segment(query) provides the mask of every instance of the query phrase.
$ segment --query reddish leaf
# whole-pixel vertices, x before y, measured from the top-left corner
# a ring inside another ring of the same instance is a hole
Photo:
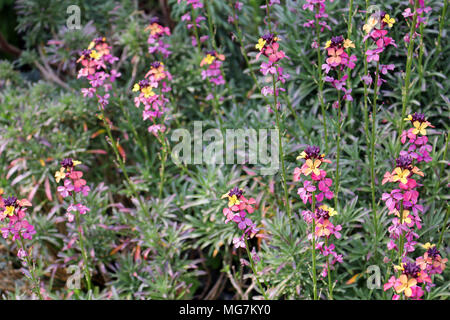
[[[107,151],[100,149],[95,149],[93,150],[87,150],[86,153],[97,154],[107,154]]]
[[[99,135],[105,132],[105,129],[101,129],[91,135],[91,139],[93,139],[97,137]]]
[[[18,201],[18,205],[22,207],[27,207],[32,206],[31,202],[26,199],[21,199],[23,200]]]
[[[119,152],[122,157],[124,162],[126,162],[126,154],[124,150],[117,141],[117,147]]]
[[[46,177],[44,185],[45,189],[45,192],[47,197],[49,201],[52,201],[53,200],[51,190],[49,181],[48,177]]]
[[[27,197],[27,199],[31,202],[34,197],[36,192],[38,189],[40,185],[40,183],[37,183],[30,192]]]

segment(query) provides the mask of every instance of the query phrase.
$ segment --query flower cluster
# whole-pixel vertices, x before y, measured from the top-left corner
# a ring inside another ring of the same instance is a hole
[[[171,89],[167,82],[172,80],[172,77],[168,70],[166,70],[165,66],[162,62],[156,61],[150,64],[150,69],[147,73],[144,78],[134,85],[132,91],[135,92],[139,92],[138,96],[134,98],[135,107],[139,107],[142,103],[144,105],[143,116],[144,121],[148,119],[154,123],[148,127],[148,131],[156,136],[157,136],[159,131],[164,132],[166,128],[165,128],[164,124],[156,124],[155,120],[162,117],[162,116],[167,109],[166,105],[169,101],[164,94],[170,91]],[[159,93],[155,93],[154,89],[159,89]]]
[[[429,153],[432,151],[432,146],[428,144],[427,129],[428,127],[433,128],[435,127],[431,123],[427,121],[424,114],[418,113],[417,112],[404,119],[412,124],[411,128],[402,132],[401,139],[402,144],[408,143],[408,149],[405,151],[401,151],[400,154],[404,156],[408,155],[419,163],[423,161],[427,163],[432,160]]]
[[[237,187],[235,187],[221,197],[223,199],[228,199],[228,206],[223,209],[223,213],[226,218],[225,223],[227,223],[231,221],[236,223],[239,229],[243,231],[241,237],[234,237],[233,242],[235,248],[246,248],[246,240],[256,235],[259,230],[254,222],[250,219],[248,215],[254,212],[254,206],[256,202],[254,198],[246,199],[243,194],[245,192]]]
[[[279,61],[287,57],[284,51],[280,50],[278,40],[279,42],[279,38],[273,34],[269,33],[259,38],[255,48],[259,50],[256,59],[263,55],[268,58],[268,62],[262,62],[260,68],[261,73],[265,76],[271,74],[272,76],[268,78],[266,82],[273,82],[272,77],[275,77],[275,84],[272,84],[272,86],[265,86],[261,89],[261,93],[265,96],[274,94],[274,87],[276,87],[276,83],[280,82],[284,84],[289,75],[283,73],[283,68],[279,65]],[[276,88],[275,95],[279,96],[279,91],[285,91],[285,88]]]
[[[190,12],[185,13],[181,18],[181,21],[188,21],[187,28],[189,30],[193,28],[196,29],[201,28],[201,22],[206,20],[206,18],[200,14],[198,14],[194,11],[194,15],[195,15],[193,19]],[[203,3],[199,0],[178,0],[178,4],[182,1],[186,2],[189,5],[191,5],[193,10],[200,8],[203,8]],[[195,47],[199,44],[196,36],[192,35],[191,38],[191,42],[193,47]],[[202,43],[206,41],[209,37],[208,35],[203,35],[205,36],[200,36],[199,39],[200,43]]]
[[[329,243],[329,240],[332,235],[338,239],[341,237],[340,231],[342,230],[342,225],[334,225],[329,219],[338,214],[333,208],[323,204],[324,199],[332,199],[335,195],[330,189],[332,183],[332,179],[326,177],[327,172],[320,167],[324,163],[330,163],[332,162],[324,158],[325,154],[320,154],[320,148],[316,146],[308,146],[299,156],[297,159],[306,159],[301,168],[295,168],[294,173],[294,182],[301,181],[301,176],[304,176],[303,186],[297,190],[300,197],[305,204],[314,202],[314,213],[309,210],[302,211],[302,216],[306,223],[310,225],[314,222],[315,227],[314,234],[309,234],[308,239],[315,237],[316,250],[319,250],[320,254],[327,258],[327,262],[323,266],[321,274],[324,278],[328,271],[328,266],[332,267],[337,262],[341,263],[343,259],[342,255],[336,253],[334,244]],[[332,257],[330,265],[328,256]],[[312,180],[307,180],[309,176]]]
[[[81,89],[83,96],[86,97],[92,98],[95,94],[102,109],[109,104],[109,98],[110,96],[108,92],[112,89],[112,84],[116,79],[122,75],[117,70],[113,69],[108,74],[108,65],[111,65],[119,59],[111,54],[111,48],[104,37],[100,37],[94,39],[89,45],[87,49],[82,51],[80,57],[76,62],[81,63],[82,67],[79,71],[77,78],[86,77],[89,81],[90,87]]]
[[[398,188],[393,189],[390,193],[383,193],[382,198],[386,205],[389,211],[389,215],[395,215],[389,228],[390,238],[388,245],[388,250],[399,250],[399,246],[396,243],[403,235],[406,240],[402,253],[406,254],[413,251],[418,236],[414,231],[414,226],[421,229],[421,220],[418,212],[423,212],[423,207],[418,203],[419,193],[416,189],[419,185],[415,179],[416,176],[424,176],[424,174],[418,167],[414,166],[412,158],[408,155],[403,155],[396,159],[396,166],[392,172],[386,172],[382,184],[389,182],[398,183]]]
[[[416,263],[422,271],[426,272],[428,275],[441,274],[444,270],[448,261],[448,258],[443,259],[439,251],[434,244],[427,243],[423,246],[426,250],[423,256],[416,258]]]
[[[407,298],[418,299],[423,295],[423,289],[417,284],[426,283],[427,291],[432,285],[430,275],[442,272],[448,259],[442,259],[439,251],[431,244],[424,245],[427,250],[422,257],[417,258],[415,262],[408,261],[407,254],[414,251],[419,237],[414,228],[421,229],[421,219],[418,213],[423,213],[424,209],[419,203],[419,193],[417,189],[420,185],[416,180],[417,176],[425,177],[423,173],[414,163],[427,162],[432,160],[429,154],[431,146],[427,145],[426,128],[432,126],[426,119],[425,114],[415,113],[404,119],[411,122],[414,127],[402,133],[401,143],[406,144],[406,139],[409,138],[409,147],[407,151],[401,151],[396,163],[395,169],[391,172],[386,172],[382,184],[387,182],[398,183],[398,188],[393,189],[390,193],[383,193],[382,198],[391,214],[395,215],[389,228],[390,238],[387,249],[400,251],[400,265],[395,268],[402,273],[397,279],[394,275],[384,287],[385,291],[393,287],[396,293],[392,299],[399,299],[398,293],[403,293]]]
[[[396,268],[400,271],[400,275],[397,279],[396,276],[391,276],[390,280],[383,286],[384,292],[391,288],[393,288],[397,294],[393,294],[393,300],[398,300],[401,296],[398,294],[404,293],[406,298],[416,299],[420,299],[424,294],[423,290],[419,284],[424,283],[430,283],[431,279],[426,273],[421,271],[420,267],[414,262],[407,262]]]
[[[306,177],[310,176],[311,180],[304,179],[303,183],[303,187],[298,189],[298,193],[304,204],[312,203],[312,196],[314,191],[315,198],[319,203],[323,202],[324,198],[328,199],[332,199],[334,195],[330,188],[332,184],[332,179],[326,177],[327,173],[325,170],[320,169],[321,163],[331,163],[331,161],[324,158],[325,154],[320,154],[320,148],[316,146],[308,146],[296,159],[305,159],[305,162],[300,169],[297,166],[294,170],[294,182],[300,181],[303,174]],[[318,187],[319,192],[316,192]]]
[[[239,19],[237,12],[236,14],[236,10],[239,11],[241,11],[243,6],[243,3],[239,1],[236,1],[233,6],[233,15],[229,15],[227,20],[229,24],[236,22],[234,21]]]
[[[420,284],[424,284],[427,291],[434,286],[431,276],[435,274],[441,274],[445,268],[448,259],[443,259],[439,250],[437,250],[436,246],[429,243],[422,246],[426,249],[425,253],[414,261],[404,263],[400,266],[395,267],[400,273],[399,277],[391,276],[388,282],[384,286],[384,292],[391,288],[395,289],[395,293],[393,296],[393,300],[398,300],[403,292],[406,298],[415,299],[419,299],[423,296],[424,292]]]
[[[396,166],[392,172],[386,172],[383,179],[382,184],[389,182],[398,183],[398,188],[393,189],[390,193],[384,193],[381,198],[385,202],[390,214],[394,214],[397,217],[392,220],[392,224],[389,230],[391,239],[388,244],[388,250],[399,249],[395,242],[404,234],[406,239],[403,252],[406,253],[414,251],[415,239],[419,237],[414,231],[414,226],[421,229],[421,220],[418,212],[423,212],[423,206],[418,203],[419,193],[416,189],[420,186],[414,178],[418,176],[424,177],[424,173],[413,163],[427,162],[432,160],[429,154],[432,147],[427,144],[428,140],[427,135],[426,128],[433,126],[426,120],[425,115],[419,113],[415,113],[408,116],[405,120],[410,121],[414,127],[402,133],[401,141],[404,145],[408,137],[409,146],[407,151],[404,150],[400,152],[400,156],[396,160]]]
[[[421,24],[426,24],[426,19],[423,15],[424,13],[426,14],[433,10],[432,9],[431,7],[425,5],[425,0],[419,0],[418,2],[418,6],[417,10],[414,10],[416,0],[410,0],[409,2],[411,6],[412,4],[413,10],[409,7],[404,10],[402,14],[405,19],[406,20],[410,20],[412,21],[414,16],[417,14],[417,18],[415,28],[417,30]],[[410,36],[409,31],[404,37],[404,41],[409,44]],[[421,35],[416,32],[414,32],[413,39],[418,36],[420,36]]]
[[[193,9],[202,8],[203,8],[203,4],[201,0],[178,0],[178,4],[182,1],[186,2],[187,4],[192,6]]]
[[[159,19],[155,17],[151,19],[149,26],[145,28],[145,31],[150,31],[147,42],[149,46],[148,49],[149,53],[152,54],[160,53],[166,60],[172,52],[168,50],[170,46],[168,43],[164,42],[163,37],[172,35],[168,27],[164,27],[158,23]]]
[[[328,18],[328,14],[326,12],[326,0],[306,0],[306,2],[303,6],[303,10],[308,10],[314,12],[315,12],[315,20],[312,19],[302,25],[305,27],[310,28],[315,28],[316,26],[316,20],[319,25],[320,26],[320,30],[322,33],[325,28],[331,31],[331,27],[329,26],[325,20],[320,20]],[[330,0],[331,3],[335,0]]]
[[[222,54],[218,54],[216,51],[212,50],[213,51],[205,51],[206,56],[202,60],[200,64],[200,68],[206,66],[208,67],[201,72],[202,80],[208,79],[210,83],[217,85],[215,86],[226,84],[221,72],[221,68],[222,64],[226,57]]]
[[[75,194],[78,193],[85,197],[89,196],[90,187],[86,185],[86,180],[82,179],[84,173],[75,169],[76,166],[81,164],[81,162],[70,158],[66,158],[61,161],[61,168],[55,174],[55,179],[58,184],[63,179],[63,185],[57,187],[58,193],[64,198],[72,196],[75,201]],[[91,210],[80,203],[76,204],[75,203],[70,205],[67,209],[66,216],[69,222],[72,222],[74,218],[74,212],[78,212],[83,215],[84,214]]]
[[[379,88],[385,80],[382,78],[381,74],[385,75],[396,67],[392,64],[388,65],[383,65],[379,63],[380,59],[380,54],[390,45],[397,47],[396,43],[392,38],[387,36],[388,28],[391,28],[395,24],[395,19],[390,17],[386,12],[377,12],[369,17],[368,21],[363,27],[363,29],[366,34],[363,41],[366,41],[370,38],[375,45],[373,48],[369,49],[365,52],[367,62],[375,61],[379,66],[380,73],[379,71],[377,85]],[[371,85],[372,81],[373,80],[369,72],[368,74],[363,76],[362,79],[367,85]]]
[[[344,92],[342,100],[352,101],[353,99],[351,95],[352,89],[345,86],[348,75],[345,71],[346,68],[352,70],[355,66],[357,59],[355,55],[349,56],[345,50],[356,47],[350,39],[345,39],[341,36],[330,38],[332,39],[326,42],[325,48],[327,51],[328,57],[325,63],[321,66],[327,75],[323,78],[325,82],[330,82],[335,89]],[[328,75],[331,69],[332,70],[336,71],[338,75],[336,79],[333,77]],[[337,101],[333,104],[336,105],[341,102]],[[345,74],[341,77],[339,76],[343,73]]]
[[[27,208],[33,205],[26,199],[18,200],[18,198],[14,196],[10,196],[4,199],[2,196],[3,190],[0,189],[0,222],[8,223],[3,227],[1,228],[1,232],[4,239],[7,239],[11,234],[13,242],[14,241],[22,238],[31,240],[33,235],[36,233],[34,226],[30,224],[26,218],[26,212]],[[18,255],[21,259],[27,254],[23,249],[19,251]]]

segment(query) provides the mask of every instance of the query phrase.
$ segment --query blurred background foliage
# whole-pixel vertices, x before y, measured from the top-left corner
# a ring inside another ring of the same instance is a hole
[[[0,164],[0,186],[7,193],[29,198],[33,203],[32,220],[38,230],[32,246],[45,288],[51,298],[86,298],[83,291],[71,292],[66,287],[67,267],[81,255],[76,246],[67,246],[73,232],[64,222],[64,201],[57,195],[54,174],[62,157],[73,157],[82,161],[86,179],[93,190],[86,203],[92,212],[84,216],[96,290],[95,298],[151,299],[241,299],[258,295],[256,287],[250,294],[246,290],[253,285],[248,270],[238,263],[243,254],[232,247],[231,240],[237,234],[234,226],[224,224],[220,196],[233,186],[245,188],[247,196],[256,197],[258,209],[253,215],[266,237],[252,240],[263,260],[257,267],[269,285],[271,298],[294,299],[311,299],[310,258],[307,250],[306,227],[299,213],[306,208],[296,193],[298,185],[288,181],[296,222],[291,238],[282,202],[280,176],[259,176],[255,165],[189,165],[182,170],[168,159],[163,197],[158,197],[160,144],[147,130],[147,125],[133,104],[131,85],[144,76],[154,58],[148,52],[146,27],[152,17],[158,17],[161,24],[170,27],[172,34],[169,40],[173,54],[164,61],[174,78],[169,129],[191,128],[194,120],[203,120],[204,129],[219,127],[206,98],[206,84],[201,80],[198,64],[200,60],[191,44],[191,35],[181,17],[188,10],[186,5],[175,0],[145,1],[123,0],[80,1],[70,0],[0,0]],[[366,285],[368,265],[379,265],[384,275],[387,268],[382,261],[374,261],[371,243],[374,227],[371,217],[369,164],[362,109],[362,30],[365,1],[354,1],[353,34],[358,62],[351,75],[355,100],[344,111],[341,162],[340,222],[343,236],[336,244],[338,253],[344,254],[344,263],[333,272],[336,299],[366,299],[383,297],[382,290],[369,290]],[[419,72],[416,45],[409,110],[424,112],[436,127],[431,133],[433,161],[420,167],[426,173],[420,193],[425,209],[423,228],[419,232],[422,243],[438,241],[448,206],[449,173],[446,152],[449,124],[449,70],[448,11],[444,21],[441,49],[436,46],[443,1],[426,1],[432,8],[423,36],[423,72]],[[285,153],[289,174],[300,164],[294,159],[306,144],[324,145],[314,66],[317,57],[311,46],[314,34],[303,26],[310,15],[301,9],[304,1],[282,0],[282,6],[275,6],[272,15],[282,48],[290,58],[283,65],[290,78],[285,85],[288,93],[282,98]],[[225,75],[233,97],[225,96],[220,108],[225,128],[271,128],[274,120],[250,74],[253,70],[262,84],[254,46],[259,36],[266,33],[264,1],[248,0],[238,14],[244,47],[240,47],[234,24],[228,22],[234,1],[211,1],[211,15],[218,47],[225,56]],[[86,84],[76,79],[78,54],[96,36],[106,36],[120,60],[118,66],[122,75],[114,89],[107,115],[114,125],[113,133],[124,149],[127,169],[150,211],[142,212],[131,198],[131,192],[115,162],[94,101],[83,98],[79,90]],[[407,49],[402,38],[409,29],[401,14],[409,1],[373,1],[398,21],[390,33],[399,45],[383,54],[383,64],[395,63],[395,71],[387,76],[379,100],[376,159],[377,199],[386,189],[380,182],[384,172],[393,168],[396,133],[400,120],[401,94]],[[22,298],[26,285],[20,278],[14,245],[0,239],[0,295],[7,299]],[[336,35],[347,35],[348,1],[335,1],[327,5],[332,31],[323,31],[322,42]],[[448,267],[427,298],[443,299],[449,296]],[[67,7],[74,4],[81,8],[81,30],[67,30]],[[383,208],[379,227],[385,236],[377,248],[382,258],[386,255],[387,226],[390,220]],[[335,110],[327,106],[331,149],[327,158],[334,160]],[[448,256],[448,236],[446,232],[441,251]],[[326,102],[333,101],[333,91],[325,86]],[[149,157],[137,146],[136,138],[143,140]],[[200,29],[201,36],[209,33],[205,23]],[[246,64],[243,53],[249,54],[250,68]],[[212,49],[211,41],[203,43],[204,49]],[[288,103],[298,115],[294,119]]]

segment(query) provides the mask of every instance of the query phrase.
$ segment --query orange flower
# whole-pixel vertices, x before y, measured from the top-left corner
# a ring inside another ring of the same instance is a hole
[[[337,49],[337,50],[334,48],[329,48],[328,51],[329,58],[327,58],[326,62],[331,65],[332,64],[340,64],[342,59],[341,59],[340,55],[345,51],[341,48]]]
[[[307,176],[312,173],[313,173],[318,176],[320,175],[320,170],[318,169],[322,162],[319,160],[318,159],[314,160],[314,162],[310,159],[308,159],[304,165],[302,167],[302,171],[305,176]]]
[[[410,297],[412,295],[412,291],[411,287],[415,286],[417,283],[416,279],[413,278],[409,279],[408,279],[407,275],[403,274],[397,279],[401,282],[396,286],[395,287],[396,292],[399,293],[404,292],[406,297]]]
[[[329,236],[331,233],[330,229],[328,229],[328,226],[330,223],[328,219],[325,219],[323,223],[319,223],[317,224],[315,232],[317,236],[321,237],[324,236]]]
[[[144,29],[145,31],[150,30],[150,34],[153,36],[158,34],[162,32],[162,25],[161,27],[158,23],[154,23],[148,26]]]
[[[382,186],[383,185],[387,182],[393,182],[393,174],[389,172],[386,172],[384,175],[382,182]]]
[[[417,167],[415,167],[412,169],[412,173],[419,175],[423,177],[424,177],[424,173]]]

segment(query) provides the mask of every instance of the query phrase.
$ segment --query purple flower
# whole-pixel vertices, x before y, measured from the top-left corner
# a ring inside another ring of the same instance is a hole
[[[243,237],[239,238],[235,237],[234,239],[233,237],[233,243],[235,248],[240,248],[238,247],[245,248],[246,248],[245,241],[244,243]]]
[[[57,190],[63,198],[67,197],[67,196],[71,195],[71,193],[74,189],[74,187],[70,179],[66,179],[65,181],[64,179],[64,186],[59,186],[58,185]]]

